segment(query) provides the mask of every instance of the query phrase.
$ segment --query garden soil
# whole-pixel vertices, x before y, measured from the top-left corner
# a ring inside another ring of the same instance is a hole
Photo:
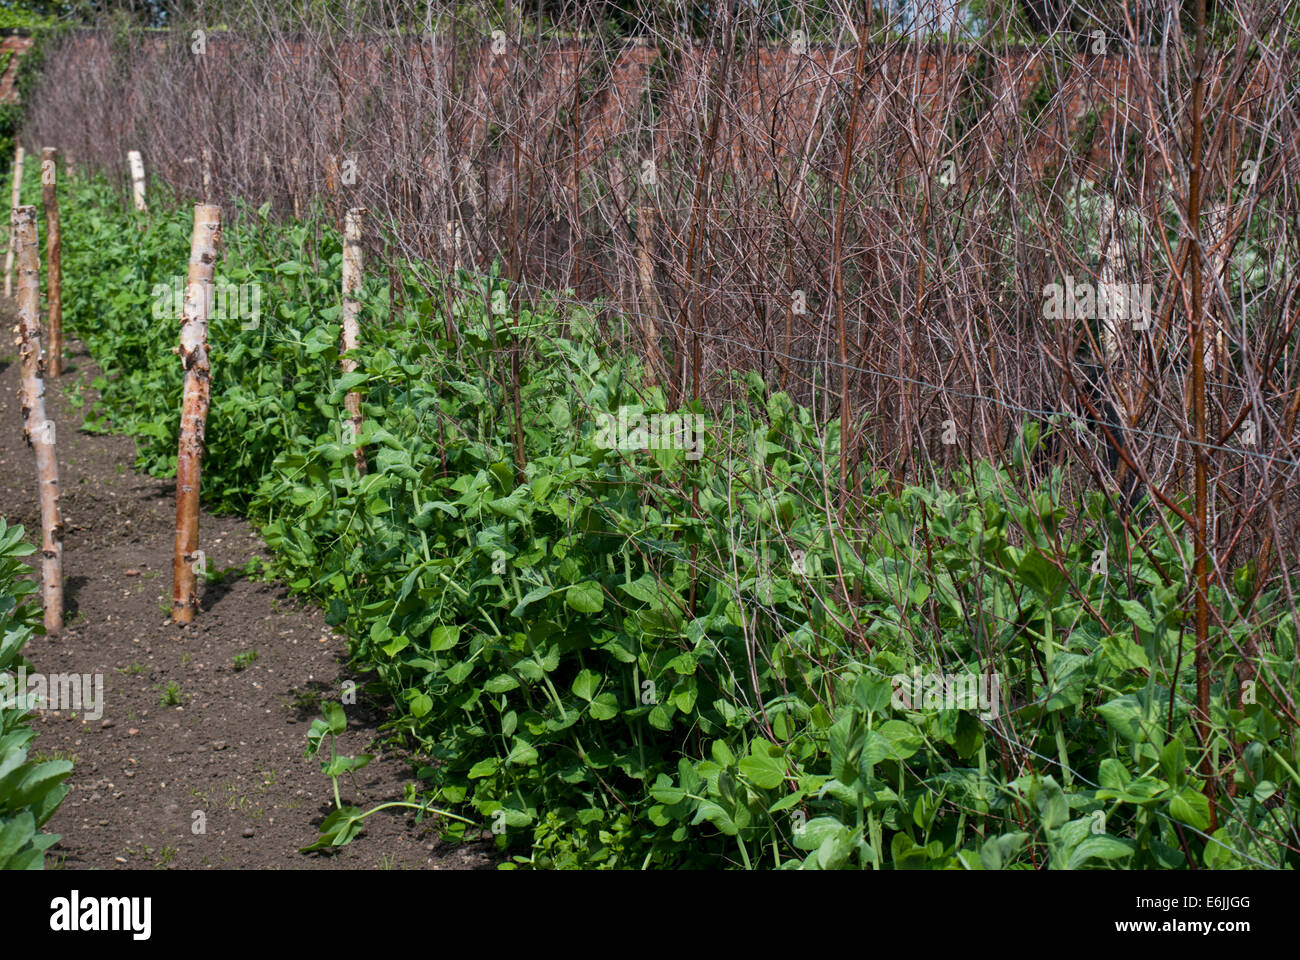
[[[47,385],[47,414],[55,423],[64,523],[65,629],[57,636],[36,636],[24,650],[35,672],[103,675],[102,717],[46,709],[35,717],[33,757],[73,759],[68,796],[45,829],[62,837],[47,855],[47,867],[75,869],[494,869],[499,858],[491,842],[443,843],[433,820],[417,823],[412,810],[386,810],[367,819],[363,834],[349,846],[323,854],[301,854],[334,804],[332,782],[320,772],[319,760],[305,757],[307,731],[323,699],[339,700],[347,680],[357,683],[356,706],[346,706],[350,729],[338,739],[340,754],[376,753],[375,761],[339,783],[343,801],[366,808],[401,797],[413,769],[400,747],[384,744],[385,704],[366,695],[364,679],[348,672],[345,641],[327,626],[322,610],[293,598],[282,585],[247,577],[240,572],[249,559],[269,554],[249,523],[230,516],[200,515],[200,545],[212,570],[229,572],[202,583],[201,610],[192,626],[170,623],[171,565],[175,527],[175,483],[135,472],[135,446],[131,438],[84,433],[77,429],[99,395],[90,386],[99,373],[80,342],[68,343],[65,374]],[[0,354],[0,515],[26,527],[29,541],[40,543],[35,460],[23,437],[16,347],[8,336]],[[12,304],[5,304],[5,326],[12,326]]]

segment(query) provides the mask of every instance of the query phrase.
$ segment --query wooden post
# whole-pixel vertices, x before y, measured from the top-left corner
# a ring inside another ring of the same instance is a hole
[[[210,203],[212,200],[212,173],[210,151],[206,148],[202,148],[200,153],[202,198],[204,203]]]
[[[1099,245],[1098,272],[1098,286],[1108,293],[1116,289],[1117,281],[1123,280],[1125,291],[1131,276],[1120,234],[1120,228],[1129,226],[1117,215],[1117,207],[1113,198],[1103,196],[1100,202],[1098,240]],[[1103,313],[1100,325],[1100,347],[1103,363],[1119,364],[1121,357],[1121,343],[1118,322],[1113,318],[1112,311],[1108,310]]]
[[[463,243],[463,236],[461,228],[458,222],[454,220],[448,220],[445,224],[445,245],[449,262],[454,270],[460,270],[462,266],[461,250]]]
[[[346,355],[359,346],[359,323],[360,303],[356,296],[362,284],[361,221],[366,212],[364,208],[351,208],[346,214],[342,266],[342,315],[340,357],[341,371],[345,376],[355,371],[358,363]],[[355,390],[349,390],[345,398],[345,406],[348,413],[348,425],[352,432],[352,441],[359,435],[363,420],[360,394]],[[359,445],[355,451],[355,461],[359,473],[366,473],[366,458],[364,448]]]
[[[202,457],[210,388],[210,370],[207,339],[207,324],[212,298],[214,268],[220,237],[220,207],[199,203],[195,208],[187,284],[180,330],[180,355],[185,375],[179,439],[177,473],[177,514],[173,572],[173,622],[191,623],[197,611],[196,564],[203,562],[198,556],[198,520]]]
[[[42,184],[42,196],[47,232],[47,304],[49,332],[48,371],[50,377],[59,377],[62,372],[62,352],[63,346],[61,296],[61,233],[57,194],[57,149],[47,146],[42,152],[41,180]]]
[[[649,204],[637,207],[637,255],[638,273],[642,296],[642,328],[646,352],[647,384],[659,384],[666,369],[666,364],[661,350],[657,321],[660,303],[654,280],[654,267],[651,229],[655,208]]]
[[[459,157],[460,187],[468,197],[472,211],[473,219],[466,242],[467,249],[472,255],[471,263],[477,265],[478,257],[472,246],[481,237],[486,226],[486,217],[484,212],[485,202],[482,186],[474,171],[469,157],[463,154]]]
[[[336,157],[330,155],[325,158],[325,194],[324,199],[326,212],[331,218],[337,215],[338,210],[343,209],[343,201],[339,199],[342,181],[341,169]]]
[[[1215,292],[1215,279],[1226,282],[1227,252],[1228,244],[1223,243],[1232,221],[1227,203],[1220,200],[1206,206],[1206,239],[1204,245],[1209,255],[1205,263],[1206,310],[1205,315],[1207,330],[1210,335],[1206,353],[1205,371],[1207,376],[1211,376],[1228,365],[1230,341],[1225,331],[1221,307]]]
[[[133,201],[135,211],[146,212],[144,168],[140,151],[128,151],[128,160],[132,182]]]
[[[299,218],[301,214],[301,210],[299,188],[299,168],[300,166],[298,157],[295,156],[290,158],[290,167],[292,174],[291,192],[293,208],[293,215],[295,219]]]
[[[17,146],[15,152],[13,175],[10,230],[5,267],[4,291],[6,297],[12,296],[13,291],[12,282],[12,275],[16,246],[14,213],[19,205],[21,198],[21,189],[25,152],[23,146]]]
[[[15,207],[13,217],[18,273],[18,310],[21,368],[21,398],[25,437],[35,454],[39,492],[41,517],[42,590],[45,628],[51,634],[59,632],[63,627],[62,571],[61,567],[63,530],[59,501],[59,485],[54,423],[47,418],[44,395],[44,358],[41,352],[39,320],[40,294],[40,269],[35,206]]]

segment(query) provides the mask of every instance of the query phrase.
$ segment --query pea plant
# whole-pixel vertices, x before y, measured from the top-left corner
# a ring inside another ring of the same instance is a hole
[[[364,324],[353,373],[339,375],[341,239],[321,220],[281,224],[248,207],[230,219],[219,277],[261,284],[264,317],[254,330],[229,317],[212,321],[213,392],[203,481],[209,504],[253,517],[275,556],[269,571],[323,606],[358,668],[373,671],[392,708],[387,731],[410,749],[414,784],[403,798],[367,809],[344,802],[340,782],[371,759],[337,753],[347,707],[329,702],[309,731],[307,751],[332,781],[334,806],[310,852],[349,844],[372,814],[396,807],[434,816],[449,839],[491,836],[513,868],[714,866],[793,869],[913,869],[1294,867],[1300,845],[1294,724],[1296,632],[1280,581],[1258,584],[1248,563],[1208,590],[1216,628],[1209,739],[1200,736],[1188,613],[1193,536],[1177,503],[1147,500],[1126,510],[1103,490],[1077,487],[1045,456],[1061,423],[1027,418],[1006,461],[973,458],[908,484],[860,459],[850,525],[836,499],[844,457],[838,424],[752,373],[732,377],[726,403],[677,405],[637,357],[613,351],[594,311],[555,298],[524,305],[501,272],[483,277],[413,261],[362,288]],[[103,182],[77,181],[66,236],[68,318],[105,371],[87,426],[133,434],[141,467],[161,476],[174,469],[179,383],[165,325],[147,322],[149,293],[186,250],[185,214],[157,198],[142,230]],[[360,393],[362,426],[352,431],[344,397]],[[91,277],[112,279],[110,298],[89,297]]]

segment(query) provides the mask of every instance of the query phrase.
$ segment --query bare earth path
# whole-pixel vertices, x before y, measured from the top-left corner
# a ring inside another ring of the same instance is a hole
[[[75,759],[69,795],[46,829],[63,835],[46,862],[75,869],[176,868],[492,868],[497,860],[491,844],[441,844],[435,830],[391,810],[370,818],[362,838],[332,855],[301,855],[296,850],[315,840],[319,822],[333,807],[332,787],[314,759],[305,758],[306,733],[321,697],[337,700],[348,673],[340,663],[346,644],[326,626],[322,612],[292,599],[281,585],[248,580],[237,572],[205,585],[197,623],[183,629],[169,623],[172,545],[175,519],[174,481],[156,480],[133,471],[134,443],[128,438],[81,433],[77,428],[97,394],[88,386],[99,373],[79,342],[71,342],[64,377],[47,385],[49,415],[55,422],[66,531],[64,569],[68,626],[60,637],[34,637],[24,652],[38,672],[103,675],[104,713],[96,720],[47,710],[36,721],[35,755]],[[16,353],[7,335],[0,351],[0,514],[26,527],[30,540],[39,540],[34,460],[22,437]],[[211,569],[239,568],[266,549],[247,522],[203,513],[200,539]],[[352,781],[341,781],[344,802],[365,806],[400,798],[411,769],[400,755],[382,753]],[[384,712],[370,702],[358,678],[358,705],[347,707],[351,727],[340,743],[341,753],[371,752]],[[79,384],[86,408],[73,407]],[[237,669],[236,656],[252,661]]]

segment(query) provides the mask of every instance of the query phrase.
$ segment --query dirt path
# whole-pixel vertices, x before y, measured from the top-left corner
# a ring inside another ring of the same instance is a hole
[[[322,611],[293,600],[282,586],[249,580],[236,573],[205,585],[198,621],[183,629],[170,623],[171,560],[175,518],[174,484],[135,473],[133,440],[78,432],[84,412],[67,401],[81,383],[87,410],[98,395],[87,386],[99,374],[79,342],[73,342],[63,378],[46,386],[49,416],[55,421],[66,531],[64,563],[67,627],[60,637],[35,637],[24,651],[37,672],[103,675],[104,705],[98,720],[48,710],[35,721],[34,755],[74,759],[69,795],[46,829],[62,835],[46,863],[69,868],[493,868],[496,858],[491,844],[441,844],[435,830],[389,810],[371,817],[361,838],[330,856],[299,854],[333,804],[331,783],[304,753],[307,731],[322,696],[336,700],[349,675],[339,661],[347,646],[325,623]],[[21,433],[17,350],[0,348],[0,514],[26,527],[31,540],[39,539],[34,461]],[[411,770],[397,753],[384,753],[372,742],[384,717],[359,690],[339,752],[380,754],[354,780],[341,780],[344,801],[366,806],[400,797]],[[203,513],[199,526],[210,569],[238,568],[267,550],[247,522]]]

